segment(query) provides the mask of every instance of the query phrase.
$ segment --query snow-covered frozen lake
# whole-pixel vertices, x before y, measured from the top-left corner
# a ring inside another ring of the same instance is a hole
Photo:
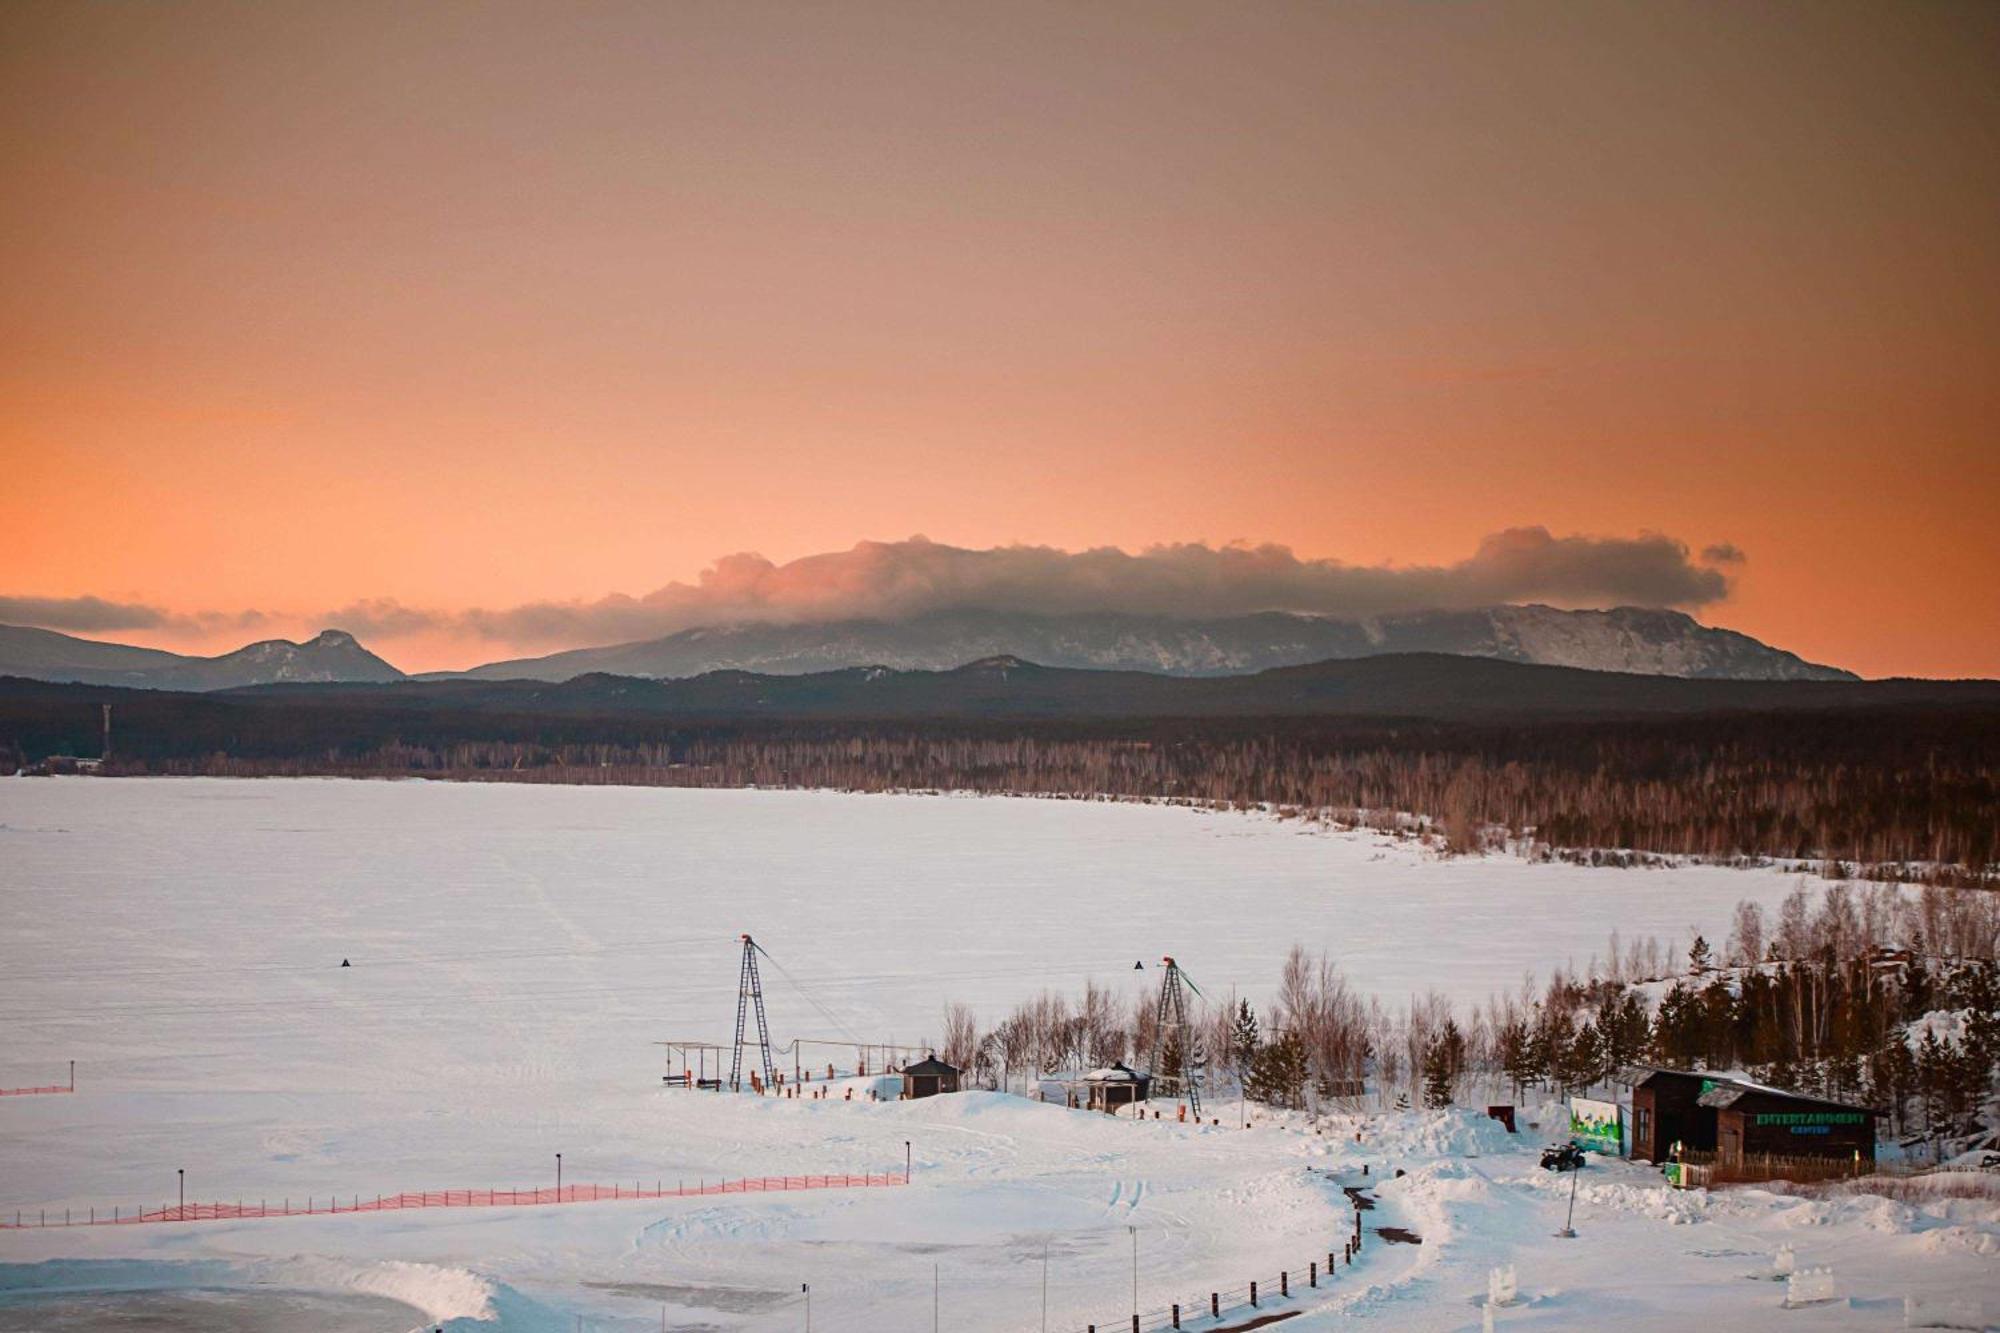
[[[87,1318],[106,1290],[137,1289],[168,1311],[265,1289],[277,1304],[352,1296],[343,1319],[390,1300],[456,1326],[539,1330],[657,1328],[664,1307],[687,1329],[795,1327],[800,1282],[814,1283],[818,1328],[916,1327],[935,1280],[960,1293],[957,1328],[1032,1328],[1042,1251],[1050,1249],[1053,1310],[1116,1315],[1136,1226],[1142,1287],[1179,1289],[1255,1275],[1270,1253],[1310,1253],[1344,1226],[1340,1196],[1302,1170],[1326,1145],[1291,1133],[1138,1126],[1005,1098],[967,1097],[899,1106],[739,1099],[662,1090],[661,1038],[726,1040],[734,1014],[739,933],[752,931],[783,967],[765,972],[773,1035],[915,1040],[935,1033],[946,1001],[969,1001],[987,1023],[1041,987],[1152,990],[1169,952],[1211,996],[1235,986],[1261,1004],[1291,943],[1331,952],[1359,988],[1393,1002],[1432,987],[1466,1004],[1602,950],[1607,934],[1720,937],[1739,897],[1776,904],[1796,877],[1712,868],[1618,871],[1433,857],[1404,844],[1242,815],[1102,803],[805,793],[326,781],[0,779],[0,1087],[58,1081],[77,1060],[78,1094],[0,1100],[0,1208],[72,1210],[172,1201],[183,1168],[192,1200],[549,1185],[558,1151],[573,1182],[898,1169],[910,1140],[918,1182],[906,1190],[0,1234],[0,1305],[65,1292],[64,1319]],[[1380,1311],[1407,1327],[1476,1324],[1455,1294],[1420,1319],[1399,1298]],[[1688,1294],[1668,1288],[1659,1309],[1681,1317]],[[1534,1209],[1506,1193],[1496,1215]]]
[[[643,1038],[722,1032],[732,1019],[738,935],[747,930],[843,1024],[875,1039],[933,1034],[944,1002],[964,999],[988,1020],[1043,986],[1154,985],[1132,969],[1171,953],[1211,997],[1234,986],[1261,1003],[1291,943],[1332,954],[1358,988],[1393,1002],[1432,987],[1467,1005],[1603,951],[1609,934],[1656,935],[1680,952],[1694,926],[1719,945],[1739,897],[1776,904],[1797,877],[1708,867],[1618,871],[1529,864],[1510,857],[1443,859],[1374,835],[1330,833],[1258,816],[1137,805],[1017,799],[400,782],[50,779],[0,782],[0,888],[8,913],[9,1012],[34,1019],[16,1056],[65,1059],[80,1040],[118,1041],[104,1006],[144,1005],[153,1037],[162,1021],[185,1016],[215,1049],[279,1029],[292,1040],[339,1040],[374,1028],[450,1022],[468,990],[529,1024],[587,1017],[590,1031]],[[785,1034],[838,1035],[782,974],[768,978],[773,1023]]]

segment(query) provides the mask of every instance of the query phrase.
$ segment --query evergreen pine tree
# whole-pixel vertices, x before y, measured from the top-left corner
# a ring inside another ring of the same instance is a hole
[[[1258,1021],[1247,999],[1241,999],[1230,1032],[1230,1046],[1231,1066],[1240,1084],[1247,1088],[1251,1069],[1262,1044]]]
[[[1259,1048],[1249,1073],[1248,1091],[1251,1096],[1270,1105],[1295,1108],[1301,1104],[1308,1073],[1306,1053],[1303,1043],[1295,1033],[1283,1030],[1277,1038]]]
[[[1502,1025],[1497,1037],[1499,1059],[1502,1070],[1512,1085],[1515,1099],[1519,1101],[1525,1087],[1536,1075],[1531,1058],[1529,1032],[1526,1024],[1519,1020],[1512,1020]]]
[[[1423,1097],[1425,1107],[1436,1109],[1450,1106],[1453,1100],[1452,1079],[1449,1057],[1443,1041],[1435,1039],[1426,1050],[1423,1065]]]
[[[1712,951],[1704,937],[1697,932],[1688,954],[1690,974],[1698,975],[1711,970],[1713,963]]]

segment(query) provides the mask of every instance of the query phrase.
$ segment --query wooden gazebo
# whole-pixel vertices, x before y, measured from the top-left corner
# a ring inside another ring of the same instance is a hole
[[[961,1070],[931,1055],[902,1069],[903,1098],[907,1100],[959,1092]]]

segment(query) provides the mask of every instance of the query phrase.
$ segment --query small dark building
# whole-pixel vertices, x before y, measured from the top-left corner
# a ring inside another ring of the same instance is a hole
[[[1151,1080],[1149,1075],[1134,1071],[1120,1062],[1092,1071],[1084,1077],[1088,1108],[1115,1115],[1119,1107],[1147,1101],[1149,1097]]]
[[[1872,1109],[1750,1085],[1732,1083],[1718,1086],[1701,1095],[1698,1105],[1716,1115],[1718,1165],[1741,1168],[1747,1159],[1761,1156],[1822,1157],[1873,1164],[1875,1160],[1876,1112]]]
[[[905,1066],[902,1072],[904,1099],[924,1098],[942,1094],[959,1092],[961,1070],[933,1056]]]
[[[1632,1085],[1632,1158],[1658,1162],[1670,1160],[1677,1145],[1684,1154],[1713,1154],[1718,1165],[1742,1168],[1747,1156],[1821,1157],[1873,1163],[1877,1111],[1697,1072],[1657,1069],[1646,1072]]]
[[[1657,1162],[1668,1161],[1677,1145],[1680,1149],[1707,1152],[1717,1147],[1714,1112],[1705,1112],[1697,1105],[1703,1092],[1717,1081],[1705,1074],[1659,1069],[1644,1072],[1633,1084],[1632,1097],[1631,1158]]]

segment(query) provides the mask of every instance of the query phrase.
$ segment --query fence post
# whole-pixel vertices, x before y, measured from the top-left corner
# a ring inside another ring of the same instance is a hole
[[[1281,1271],[1281,1296],[1288,1297],[1289,1295],[1288,1271]]]
[[[1219,1293],[1211,1292],[1211,1318],[1219,1318]]]
[[[1181,1328],[1181,1308],[1179,1303],[1172,1304],[1171,1327],[1177,1330]]]
[[[1132,1317],[1132,1333],[1140,1333],[1140,1316],[1135,1313]]]
[[[1252,1280],[1249,1286],[1250,1304],[1254,1307],[1258,1306],[1258,1289],[1256,1280]]]
[[[1313,1288],[1317,1288],[1318,1266],[1316,1260],[1309,1263],[1309,1286]]]

